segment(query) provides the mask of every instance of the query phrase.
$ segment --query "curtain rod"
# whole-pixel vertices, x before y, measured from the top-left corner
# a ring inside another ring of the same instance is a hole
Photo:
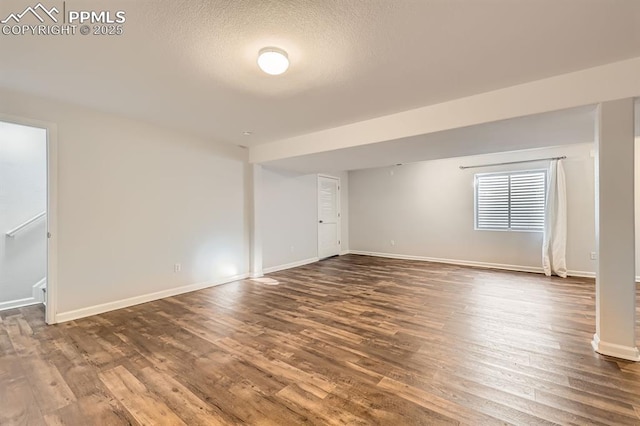
[[[561,156],[557,157],[553,157],[543,158],[538,159],[526,160],[507,162],[487,164],[480,165],[466,166],[459,166],[460,169],[481,168],[479,167],[497,166],[515,164],[533,162],[549,160],[559,160],[566,159],[566,156]]]

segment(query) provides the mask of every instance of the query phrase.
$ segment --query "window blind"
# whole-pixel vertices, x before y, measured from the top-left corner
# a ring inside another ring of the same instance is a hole
[[[525,172],[492,174],[476,174],[475,219],[475,229],[498,230],[519,230],[540,231],[544,230],[544,216],[546,181],[546,171],[540,171]]]

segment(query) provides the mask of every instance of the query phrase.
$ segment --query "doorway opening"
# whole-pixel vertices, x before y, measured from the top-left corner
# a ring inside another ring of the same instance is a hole
[[[51,281],[50,273],[51,259],[50,241],[51,208],[51,180],[52,144],[49,126],[36,125],[20,120],[0,118],[0,311],[34,305],[42,305],[46,323],[53,323],[53,313],[48,312],[51,307],[50,287]]]

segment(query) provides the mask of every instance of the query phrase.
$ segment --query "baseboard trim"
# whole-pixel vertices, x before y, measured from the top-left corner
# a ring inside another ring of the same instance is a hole
[[[266,274],[280,271],[297,267],[317,262],[319,261],[319,257],[310,258],[290,263],[286,264],[279,265],[272,267],[264,268],[262,273]]]
[[[630,347],[601,341],[598,335],[594,333],[593,339],[591,343],[594,351],[602,355],[614,357],[631,361],[640,361],[640,352],[637,347]]]
[[[567,275],[570,276],[574,277],[591,278],[596,278],[596,276],[595,272],[585,271],[584,271],[567,270]]]
[[[55,323],[60,323],[87,317],[148,302],[212,287],[248,278],[250,274],[246,273],[226,278],[219,281],[198,283],[133,297],[70,311],[55,314]]]
[[[362,255],[397,259],[406,260],[413,260],[448,264],[462,266],[480,267],[481,268],[507,270],[512,271],[544,274],[543,267],[536,267],[517,265],[483,262],[441,258],[436,258],[420,256],[385,253],[354,250],[349,250],[350,254]],[[595,273],[584,271],[567,271],[567,276],[580,277],[595,278]]]
[[[351,254],[363,255],[406,260],[413,260],[464,266],[479,267],[481,268],[506,270],[522,272],[543,273],[543,267],[534,267],[515,265],[483,262],[441,258],[437,258],[418,256],[387,253],[372,252],[355,250],[350,250]]]
[[[571,271],[571,270],[566,273],[570,276],[578,277],[591,278],[595,279],[596,277],[596,273],[594,272],[582,271]],[[640,274],[639,276],[635,276],[635,281],[636,283],[640,283]]]
[[[0,311],[18,308],[32,305],[42,303],[33,297],[28,298],[21,299],[10,301],[4,302],[0,302]]]
[[[345,250],[341,251],[339,255],[341,256],[346,255],[351,253],[351,251],[349,250]]]

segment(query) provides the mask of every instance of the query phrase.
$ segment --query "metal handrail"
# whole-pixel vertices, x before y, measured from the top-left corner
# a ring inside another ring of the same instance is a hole
[[[46,216],[46,211],[43,211],[37,215],[21,224],[18,226],[6,232],[6,236],[9,237],[13,237],[19,232],[42,217]]]

